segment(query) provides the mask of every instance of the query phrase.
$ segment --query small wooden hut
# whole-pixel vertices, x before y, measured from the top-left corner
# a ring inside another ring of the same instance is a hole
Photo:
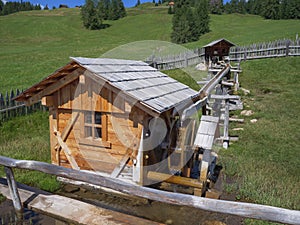
[[[190,106],[200,99],[199,93],[185,85],[171,78],[145,63],[140,61],[96,58],[71,58],[71,62],[28,89],[15,99],[31,104],[41,100],[43,104],[49,107],[50,141],[52,163],[66,167],[83,170],[92,170],[107,176],[118,177],[122,173],[124,178],[129,174],[131,181],[143,185],[147,184],[147,171],[163,171],[170,174],[170,168],[176,164],[180,169],[188,165],[188,172],[183,173],[185,177],[190,177],[191,169],[191,164],[184,160],[188,152],[182,150],[181,155],[174,157],[174,162],[169,161],[171,153],[179,151],[178,144],[179,140],[180,114],[185,108]],[[195,123],[189,123],[193,129],[191,134],[185,133],[180,142],[186,145],[192,145],[195,134]],[[191,149],[189,157],[194,153]]]
[[[209,63],[209,61],[219,61],[223,60],[225,56],[229,56],[230,48],[236,45],[231,42],[223,38],[212,42],[204,46],[205,50],[205,59],[207,66]]]

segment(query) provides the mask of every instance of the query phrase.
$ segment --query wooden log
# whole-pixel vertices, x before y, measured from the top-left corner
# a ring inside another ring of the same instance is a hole
[[[156,201],[163,202],[176,205],[193,207],[198,209],[244,217],[288,224],[299,224],[300,218],[300,211],[281,208],[257,204],[210,199],[177,193],[171,193],[150,188],[132,185],[119,180],[94,174],[89,172],[70,169],[61,167],[47,163],[28,160],[17,160],[1,156],[0,157],[0,165],[16,168],[34,170],[62,177],[85,182],[119,191],[127,194],[149,199]]]
[[[164,182],[181,185],[184,186],[197,188],[201,189],[202,187],[202,183],[195,179],[184,177],[178,176],[174,176],[170,174],[158,173],[160,172],[149,171],[147,175],[147,178],[154,181],[160,182]]]
[[[6,167],[6,165],[4,168],[6,175],[7,180],[9,189],[10,191],[11,198],[13,202],[14,207],[17,212],[22,212],[23,210],[23,206],[21,202],[17,186],[16,182],[14,178],[14,174],[12,169],[10,167]]]

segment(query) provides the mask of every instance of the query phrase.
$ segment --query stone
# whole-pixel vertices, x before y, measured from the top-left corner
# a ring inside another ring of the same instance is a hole
[[[244,116],[250,116],[254,114],[255,113],[251,110],[243,110],[240,114]]]
[[[243,131],[245,129],[243,128],[234,128],[231,130],[236,131]]]
[[[257,119],[253,119],[249,121],[252,123],[257,123],[258,120]]]
[[[206,67],[205,63],[200,63],[196,65],[195,69],[198,70],[203,71],[207,71],[207,67]]]

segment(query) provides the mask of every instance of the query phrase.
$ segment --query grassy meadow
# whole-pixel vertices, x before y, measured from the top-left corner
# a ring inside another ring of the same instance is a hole
[[[300,181],[299,124],[300,57],[292,58],[269,59],[243,62],[240,80],[243,87],[251,91],[250,96],[242,96],[248,108],[254,111],[254,115],[246,119],[245,124],[236,126],[243,127],[244,131],[234,132],[240,136],[239,142],[235,143],[228,149],[220,151],[220,163],[224,166],[225,178],[233,179],[237,182],[226,185],[226,190],[238,193],[237,199],[300,210],[300,195],[299,191]],[[112,49],[128,43],[147,40],[170,41],[171,26],[172,16],[167,14],[167,7],[155,7],[151,4],[143,4],[139,7],[128,9],[128,16],[118,21],[106,21],[111,26],[106,29],[97,31],[86,30],[82,27],[79,9],[60,9],[45,11],[22,12],[0,17],[0,41],[1,45],[0,58],[0,92],[9,91],[16,88],[25,89],[42,79],[67,63],[70,56],[97,57]],[[225,38],[239,45],[286,38],[294,39],[296,34],[300,29],[300,23],[296,20],[269,21],[257,16],[232,14],[234,15],[211,15],[211,32],[202,36],[199,41],[183,45],[183,47],[190,48],[200,47],[216,39]],[[15,118],[0,125],[0,155],[21,159],[30,159],[50,162],[48,118],[46,112],[38,112],[28,116]],[[21,182],[51,191],[58,189],[59,185],[53,177],[39,173],[24,171],[16,171],[16,180]],[[196,83],[179,70],[168,71],[169,75],[197,89]],[[131,45],[132,51],[145,51],[137,45]],[[247,224],[268,224],[265,222],[259,222],[248,220]],[[154,46],[150,46],[149,55],[158,49]],[[254,118],[258,119],[257,123],[253,124],[248,121]],[[0,174],[4,175],[2,168]]]

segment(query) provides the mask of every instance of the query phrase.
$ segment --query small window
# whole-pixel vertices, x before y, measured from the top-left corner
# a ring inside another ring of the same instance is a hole
[[[85,138],[96,139],[102,139],[102,113],[98,112],[93,112],[89,111],[84,113],[84,136]]]

